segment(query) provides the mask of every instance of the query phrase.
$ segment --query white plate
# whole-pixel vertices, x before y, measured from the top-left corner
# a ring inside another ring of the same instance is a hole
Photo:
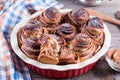
[[[37,61],[26,56],[20,49],[18,45],[17,37],[17,33],[19,29],[25,25],[32,19],[40,15],[42,12],[36,12],[36,13],[28,17],[27,17],[21,21],[21,22],[16,25],[12,32],[10,37],[11,45],[16,55],[18,55],[23,61],[27,63],[35,66],[42,69],[51,69],[61,71],[73,69],[79,69],[84,67],[99,60],[108,50],[110,46],[111,42],[111,36],[109,31],[106,25],[104,23],[104,27],[105,37],[104,43],[101,49],[92,57],[88,59],[87,59],[84,61],[77,64],[72,64],[66,65],[60,66],[62,65],[57,65],[47,64],[41,63]],[[60,12],[65,14],[67,12],[72,10],[70,9],[63,9],[61,10],[60,11]]]

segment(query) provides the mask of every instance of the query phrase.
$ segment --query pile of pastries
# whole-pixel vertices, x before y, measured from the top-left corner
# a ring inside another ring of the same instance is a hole
[[[17,34],[18,38],[18,43],[20,48],[28,57],[38,61],[42,63],[50,64],[63,65],[70,64],[74,64],[79,63],[85,60],[90,58],[96,54],[101,48],[104,42],[104,38],[105,38],[104,32],[103,21],[100,19],[96,17],[90,18],[88,13],[85,9],[81,8],[77,9],[74,9],[70,11],[65,14],[60,13],[60,12],[58,9],[51,7],[42,12],[42,14],[30,21],[25,26],[21,27]]]
[[[115,63],[120,64],[120,49],[112,49],[114,50],[109,50],[107,53],[108,58],[114,62],[117,62]]]

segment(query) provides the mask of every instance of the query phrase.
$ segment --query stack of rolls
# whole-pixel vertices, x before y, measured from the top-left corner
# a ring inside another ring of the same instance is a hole
[[[33,20],[28,23],[28,24],[21,28],[20,29],[18,33],[18,39],[19,43],[18,43],[21,48],[21,49],[25,54],[31,58],[36,59],[37,59],[38,56],[40,52],[39,48],[40,50],[41,40],[42,36],[47,33],[47,30],[46,30],[41,26],[39,21],[38,21]]]
[[[49,64],[63,65],[70,64],[74,64],[79,63],[85,60],[90,58],[96,54],[101,48],[103,44],[105,36],[104,33],[103,21],[99,18],[96,17],[90,18],[88,12],[84,9],[80,8],[78,9],[74,9],[69,12],[68,12],[65,14],[60,13],[58,9],[51,7],[44,11],[37,17],[26,24],[25,26],[21,27],[19,31],[18,32],[18,43],[21,50],[29,57],[38,61],[42,63]]]

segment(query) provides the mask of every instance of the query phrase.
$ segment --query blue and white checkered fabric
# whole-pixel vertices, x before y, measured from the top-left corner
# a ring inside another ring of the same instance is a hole
[[[35,10],[40,10],[41,7],[44,8],[52,7],[61,8],[63,7],[63,5],[57,1],[53,0],[2,0],[0,1],[4,1],[4,6],[2,10],[0,12],[0,80],[31,80],[31,77],[28,69],[20,59],[15,55],[10,46],[10,42],[9,40],[10,38],[10,34],[13,29],[18,22],[27,16],[31,14],[30,13],[28,9],[31,8]]]

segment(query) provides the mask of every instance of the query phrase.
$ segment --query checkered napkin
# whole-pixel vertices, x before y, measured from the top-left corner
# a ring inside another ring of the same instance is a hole
[[[21,21],[20,20],[24,19],[26,16],[30,15],[29,9],[33,9],[33,11],[36,10],[40,10],[42,6],[43,7],[47,8],[50,7],[62,8],[63,6],[62,4],[57,1],[53,0],[0,0],[0,4],[4,5],[3,9],[0,12],[0,80],[31,80],[30,74],[28,69],[24,64],[20,58],[16,56],[12,50],[12,48],[10,46],[10,34],[17,23]]]

